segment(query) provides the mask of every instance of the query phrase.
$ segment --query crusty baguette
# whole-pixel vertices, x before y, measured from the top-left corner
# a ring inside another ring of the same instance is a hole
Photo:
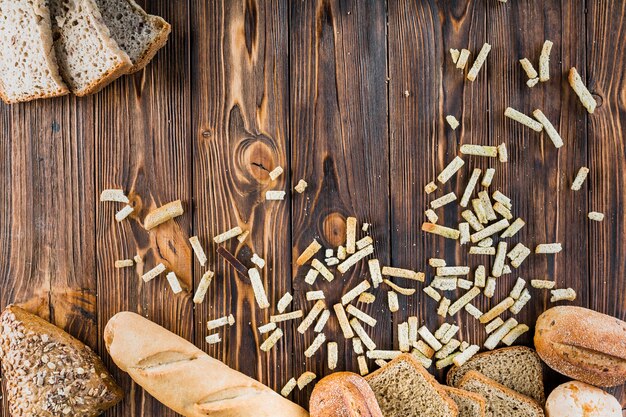
[[[97,416],[120,401],[123,394],[97,355],[88,347],[61,329],[41,318],[32,314],[17,306],[9,305],[0,316],[0,358],[8,403],[7,416],[38,417],[56,417],[60,416],[89,417]]]
[[[317,383],[311,395],[309,406],[311,417],[383,417],[374,393],[364,378],[356,374],[348,372],[339,372],[330,375],[324,378]]]
[[[123,312],[117,314],[109,320],[104,332],[105,345],[114,362],[137,383],[158,400],[173,410],[186,417],[307,417],[308,413],[302,408],[279,395],[266,386],[212,358],[186,340],[141,316],[130,312]]]
[[[558,306],[545,311],[537,320],[534,342],[537,352],[546,364],[557,371],[572,378],[597,386],[608,387],[624,384],[626,380],[626,322],[618,319],[586,308],[571,306]]]

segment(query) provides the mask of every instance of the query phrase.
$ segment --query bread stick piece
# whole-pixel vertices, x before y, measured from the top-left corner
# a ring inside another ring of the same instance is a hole
[[[442,346],[442,349],[437,352],[436,351],[435,358],[438,359],[443,359],[447,357],[460,347],[461,342],[455,339],[454,339]]]
[[[477,77],[479,72],[483,65],[491,49],[491,45],[487,43],[484,43],[472,66],[467,75],[467,79],[474,82]]]
[[[523,334],[527,332],[530,328],[525,324],[518,324],[503,337],[502,341],[505,345],[510,346]]]
[[[364,292],[368,290],[371,286],[367,280],[364,280],[352,289],[346,293],[341,297],[341,301],[343,305],[347,305]]]
[[[307,315],[302,321],[296,330],[303,335],[309,327],[313,324],[320,313],[326,308],[326,303],[322,300],[318,300],[311,309]]]
[[[467,312],[472,316],[478,320],[483,313],[477,308],[472,304],[466,304],[464,307]]]
[[[273,323],[278,323],[296,319],[304,317],[303,316],[303,311],[301,310],[297,310],[295,311],[281,314],[273,315],[270,316],[270,322]]]
[[[312,357],[326,340],[326,335],[325,337],[324,333],[319,333],[308,348],[305,350],[304,355],[307,359],[308,358]]]
[[[277,327],[276,323],[269,323],[258,327],[257,330],[262,334],[268,333],[271,331],[275,330]]]
[[[314,328],[314,332],[319,333],[323,331],[325,326],[327,322],[330,317],[330,311],[326,309],[325,309],[319,317],[316,324]]]
[[[360,375],[363,376],[367,375],[369,372],[366,359],[364,356],[358,356],[357,359],[359,370]]]
[[[369,259],[368,262],[368,266],[372,283],[374,288],[378,288],[378,286],[383,282],[382,271],[381,273],[380,262],[376,259]]]
[[[518,325],[518,321],[513,318],[509,318],[504,324],[490,335],[486,340],[484,344],[484,348],[491,350],[495,349],[502,339],[504,337],[514,328]]]
[[[452,316],[454,315],[481,293],[480,287],[474,287],[465,294],[459,298],[449,307],[448,312],[449,315]]]
[[[538,77],[538,74],[531,62],[526,58],[524,58],[519,60],[520,63],[526,74],[529,79],[533,79]]]
[[[399,302],[397,294],[393,291],[389,291],[387,292],[388,300],[388,305],[390,312],[394,313],[398,311],[399,309]]]
[[[217,319],[211,320],[207,322],[207,330],[210,331],[215,329],[221,327],[228,325],[232,326],[235,322],[234,316],[231,313],[230,315],[221,317]]]
[[[498,146],[498,153],[499,161],[503,163],[509,162],[508,161],[508,152],[505,143],[503,143]]]
[[[507,297],[502,301],[487,312],[482,315],[479,321],[484,324],[489,322],[501,314],[508,309],[514,304],[515,300],[511,297]]]
[[[225,232],[214,237],[214,242],[218,244],[222,243],[241,234],[243,232],[241,228],[242,227],[237,226]]]
[[[311,266],[317,270],[328,282],[330,282],[334,280],[334,275],[322,262],[317,259],[313,259],[311,262]]]
[[[309,383],[316,379],[317,375],[312,372],[308,371],[302,374],[297,380],[297,385],[300,390],[304,389]]]
[[[506,260],[507,250],[507,242],[499,242],[498,245],[496,255],[492,269],[492,275],[497,278],[501,276],[503,271],[504,264]]]
[[[516,282],[514,286],[509,295],[512,299],[518,300],[520,297],[526,285],[526,281],[523,278],[519,277],[516,281]]]
[[[486,238],[491,236],[496,233],[509,227],[509,223],[507,219],[502,219],[497,222],[484,228],[484,229],[472,234],[470,238],[473,243],[477,243]]]
[[[338,303],[333,306],[336,316],[345,339],[351,339],[354,335],[353,331],[350,325],[344,308],[341,303]]]
[[[321,289],[317,291],[307,291],[306,296],[307,301],[314,301],[321,300],[325,299],[324,293]]]
[[[437,214],[431,209],[429,209],[425,211],[425,215],[429,222],[434,224],[437,223],[437,222],[439,218]]]
[[[486,270],[484,265],[480,265],[476,268],[474,276],[474,285],[478,287],[484,287],[486,284]]]
[[[430,194],[436,190],[438,188],[435,182],[429,182],[424,188],[424,192],[425,190],[426,194]]]
[[[362,322],[367,324],[372,327],[376,326],[377,320],[372,317],[364,312],[358,309],[352,305],[347,305],[346,309],[347,313],[351,315],[356,318]]]
[[[293,390],[297,385],[296,379],[292,377],[283,387],[280,392],[283,397],[288,397]]]
[[[444,259],[436,258],[429,258],[428,262],[430,266],[435,268],[438,267],[442,267],[446,266],[446,262]]]
[[[398,324],[398,338],[399,350],[402,352],[407,352],[410,350],[409,333],[408,325],[407,321],[402,323]]]
[[[458,60],[460,55],[460,51],[457,49],[451,49],[449,50],[453,63],[456,64]]]
[[[346,220],[346,236],[347,234],[346,243],[346,250],[347,254],[354,254],[356,251],[356,235],[357,219],[354,217],[348,217]]]
[[[402,268],[390,267],[386,266],[382,268],[382,275],[413,280],[421,282],[424,282],[425,278],[424,273],[418,272],[411,270]]]
[[[541,110],[537,109],[533,112],[533,115],[544,127],[549,137],[552,141],[554,145],[557,149],[564,145],[562,138],[552,124],[543,113]]]
[[[486,333],[489,334],[498,329],[505,322],[499,317],[497,317],[486,325],[485,328]]]
[[[599,212],[593,211],[588,213],[588,218],[593,221],[600,222],[602,222],[604,219],[604,214]]]
[[[364,329],[356,318],[350,319],[350,324],[352,328],[361,341],[366,346],[368,350],[376,350],[376,345],[373,341],[367,334]]]
[[[482,170],[477,168],[478,169],[474,169],[463,194],[460,203],[460,207],[466,207],[470,200],[472,194],[480,177]]]
[[[530,292],[525,288],[520,295],[520,296],[515,302],[509,309],[509,311],[513,314],[519,314],[525,305],[530,301],[531,297]]]
[[[481,224],[487,224],[489,221],[487,217],[487,214],[481,200],[479,198],[477,199],[473,199],[472,202],[472,206],[477,218]]]
[[[159,275],[166,270],[166,268],[164,264],[160,263],[159,264],[149,271],[145,273],[142,277],[143,281],[147,283],[148,282],[155,278]]]
[[[538,254],[555,254],[561,252],[562,248],[562,247],[561,243],[551,243],[547,244],[540,244],[536,246],[535,253]]]
[[[533,288],[542,289],[552,289],[555,287],[556,283],[555,281],[545,280],[540,280],[534,279],[536,280],[531,280],[531,285]]]
[[[286,195],[286,192],[281,190],[267,190],[265,194],[265,199],[268,201],[283,201]]]
[[[330,370],[334,370],[337,366],[338,358],[338,344],[335,342],[328,342],[327,345],[327,349],[328,367]]]
[[[445,318],[447,316],[449,307],[451,303],[451,300],[445,297],[440,301],[440,303],[437,310],[437,314]]]
[[[450,323],[443,322],[439,327],[434,333],[435,338],[438,340],[442,339],[446,333],[452,326]]]
[[[478,195],[485,211],[487,218],[487,220],[491,221],[497,219],[497,217],[493,208],[489,195],[486,191],[482,191],[478,193]]]
[[[543,125],[537,121],[522,113],[510,107],[507,107],[504,114],[505,116],[522,124],[530,128],[535,131],[540,132],[543,130]]]
[[[199,241],[198,236],[193,236],[189,238],[189,241],[196,256],[201,266],[203,266],[206,264],[207,260],[206,254]]]
[[[571,190],[578,191],[580,190],[583,184],[586,179],[589,172],[589,168],[583,166],[579,170],[572,184],[571,189]]]
[[[434,300],[438,302],[441,300],[441,296],[435,289],[430,286],[426,286],[428,287],[424,287],[423,292],[425,293]]]
[[[457,198],[454,192],[451,192],[431,202],[430,205],[432,209],[436,209],[444,206],[456,200]]]
[[[447,115],[446,118],[446,120],[450,127],[454,130],[459,126],[459,122],[454,115]]]
[[[490,276],[487,280],[484,290],[484,294],[486,298],[491,298],[494,296],[496,287],[496,279]]]
[[[493,180],[493,178],[495,174],[495,169],[493,168],[488,168],[485,172],[485,173],[481,182],[481,185],[486,188],[490,186]]]
[[[576,298],[576,292],[572,288],[568,288],[566,289],[557,289],[551,290],[552,298],[551,296],[550,302],[567,301],[574,301]]]
[[[453,360],[454,365],[460,367],[464,365],[467,361],[477,354],[480,349],[479,345],[471,345],[466,348],[459,354],[454,357]]]
[[[343,274],[349,270],[353,266],[361,260],[366,257],[372,254],[374,250],[373,245],[369,245],[353,254],[337,267],[338,271]]]
[[[305,277],[305,282],[310,285],[313,285],[315,282],[320,272],[313,268],[311,268],[307,273]]]
[[[115,219],[117,222],[121,222],[127,218],[134,210],[133,206],[127,205],[120,210],[115,214]]]
[[[292,302],[293,298],[290,292],[286,292],[277,303],[277,309],[279,313],[283,313],[289,305]]]
[[[300,266],[304,265],[307,262],[320,250],[322,246],[318,243],[315,238],[296,260],[296,264]]]
[[[587,109],[588,113],[593,114],[597,105],[596,101],[592,95],[582,81],[580,76],[575,67],[572,67],[569,72],[568,80],[571,87],[575,91],[584,107]]]
[[[101,192],[100,198],[100,202],[117,202],[129,204],[129,200],[122,189],[106,189]]]
[[[403,352],[399,350],[371,350],[366,352],[367,358],[374,360],[379,359],[388,360],[392,360],[400,356]]]
[[[270,176],[271,181],[275,181],[277,178],[281,176],[283,172],[284,172],[282,167],[280,166],[276,166],[269,174],[269,178]]]
[[[422,223],[422,230],[426,232],[438,235],[449,239],[456,240],[460,239],[460,232],[457,230],[442,226],[430,223]]]
[[[553,44],[550,40],[546,40],[543,45],[542,50],[539,61],[539,77],[541,82],[547,82],[550,78],[549,64],[550,60],[550,55]]]
[[[447,182],[453,175],[457,173],[465,163],[461,158],[457,156],[447,165],[437,178],[439,182],[443,184]]]
[[[512,237],[520,230],[524,227],[526,223],[520,218],[518,218],[501,234],[500,238],[508,238]]]
[[[130,267],[134,266],[134,261],[131,259],[124,259],[122,260],[116,260],[114,266],[119,269],[122,268]]]
[[[470,51],[466,49],[462,49],[456,63],[456,68],[459,69],[464,70],[467,64],[470,55]]]
[[[300,179],[298,183],[294,188],[296,192],[300,194],[304,193],[307,187],[308,187],[308,183],[303,179]]]
[[[472,246],[471,248],[470,246],[469,254],[476,255],[483,255],[492,256],[496,254],[496,248],[490,247],[484,247]]]
[[[418,333],[425,343],[426,343],[435,351],[436,351],[440,350],[443,346],[428,329],[424,326],[423,326],[418,329]]]
[[[283,337],[283,332],[280,328],[276,328],[273,332],[260,346],[260,350],[267,352]]]
[[[364,248],[369,245],[373,244],[373,239],[371,236],[367,236],[361,239],[356,242],[356,247],[359,251],[360,250]]]
[[[461,215],[475,231],[480,231],[484,229],[484,227],[474,213],[470,210],[466,210],[461,213]]]
[[[203,302],[206,294],[214,276],[214,272],[207,270],[203,275],[201,279],[195,294],[194,293],[193,301],[195,304],[199,304]]]

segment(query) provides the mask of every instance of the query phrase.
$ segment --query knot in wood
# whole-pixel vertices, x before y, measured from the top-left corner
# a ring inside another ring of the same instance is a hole
[[[323,221],[323,230],[324,238],[326,242],[333,247],[336,247],[345,243],[346,229],[346,218],[341,214],[337,212],[332,212],[325,217]]]

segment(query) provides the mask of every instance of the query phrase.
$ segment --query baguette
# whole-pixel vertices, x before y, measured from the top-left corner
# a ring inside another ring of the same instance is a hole
[[[364,378],[356,374],[348,372],[339,372],[330,375],[324,378],[317,383],[311,395],[309,406],[311,417],[383,417],[374,393]]]
[[[558,306],[545,311],[537,320],[534,341],[538,354],[545,363],[558,372],[570,377],[595,386],[608,387],[620,385],[626,383],[626,323],[610,316],[581,307],[567,306]]]
[[[143,317],[132,312],[120,312],[110,319],[104,331],[104,336],[106,347],[116,365],[130,375],[132,379],[163,404],[185,417],[247,417],[308,417],[306,411],[255,380],[230,368],[221,362],[209,356],[191,343]]]

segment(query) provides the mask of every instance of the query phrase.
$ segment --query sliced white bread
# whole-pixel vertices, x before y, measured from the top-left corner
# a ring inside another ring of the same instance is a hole
[[[486,400],[482,395],[453,387],[445,386],[444,388],[449,396],[456,404],[459,410],[458,417],[485,417],[486,409]]]
[[[50,15],[45,0],[0,0],[0,96],[6,103],[13,103],[27,101],[34,99],[61,96],[69,92],[59,73],[53,46]]]
[[[486,352],[476,355],[469,360],[461,367],[453,366],[447,374],[447,385],[458,387],[460,381],[468,371],[474,370],[519,393],[533,398],[540,404],[545,404],[542,363],[538,355],[533,349],[523,346],[514,346]]]
[[[459,388],[482,395],[486,400],[486,417],[544,417],[544,412],[540,405],[531,398],[518,393],[475,371],[468,371],[459,382]]]
[[[384,417],[458,417],[458,409],[454,401],[447,395],[445,390],[421,364],[410,354],[403,354],[398,357],[365,378],[375,394]]]
[[[99,9],[94,0],[50,0],[55,50],[62,76],[74,94],[81,96],[97,92],[121,75],[127,72],[132,66],[131,60],[111,36],[109,30],[103,20]]]
[[[160,17],[148,14],[133,0],[95,0],[100,8],[103,19],[120,48],[126,52],[132,61],[133,65],[128,72],[130,73],[138,71],[144,68],[154,56],[158,50],[166,44],[171,28],[170,24]]]

